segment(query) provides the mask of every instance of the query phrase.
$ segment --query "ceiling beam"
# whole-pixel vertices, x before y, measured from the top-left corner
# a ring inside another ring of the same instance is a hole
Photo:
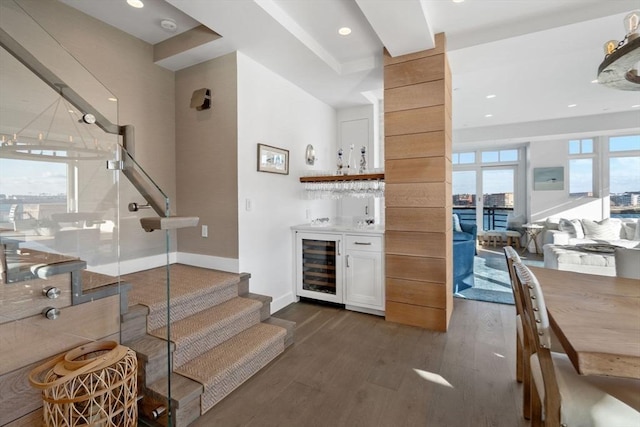
[[[356,2],[389,53],[394,57],[417,52],[434,48],[435,44],[433,29],[429,23],[421,0],[388,1],[374,0],[356,0]]]

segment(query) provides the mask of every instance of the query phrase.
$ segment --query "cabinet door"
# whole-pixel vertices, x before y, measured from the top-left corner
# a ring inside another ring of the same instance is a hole
[[[337,235],[314,233],[297,233],[296,244],[296,292],[298,296],[339,303],[343,303],[342,276],[342,235]]]
[[[347,251],[345,258],[345,269],[346,273],[345,286],[345,304],[369,308],[379,310],[384,310],[384,299],[382,281],[382,255],[380,252],[362,251]]]

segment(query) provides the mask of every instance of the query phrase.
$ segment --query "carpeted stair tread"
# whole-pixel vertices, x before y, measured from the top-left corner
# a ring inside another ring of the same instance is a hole
[[[260,311],[263,303],[252,299],[237,297],[221,304],[211,307],[179,321],[172,323],[170,329],[171,341],[175,343],[173,366],[178,367],[227,340],[246,329],[260,322]],[[148,334],[164,339],[167,335],[167,328],[163,327],[152,331]]]
[[[284,342],[286,330],[280,327],[263,323],[259,323],[244,331],[173,371],[204,384],[204,392],[201,397],[201,412],[205,412],[267,364],[274,358],[284,351]]]
[[[171,321],[181,320],[213,305],[221,303],[238,296],[237,286],[241,275],[214,270],[178,264],[173,264],[170,269],[170,285]],[[167,300],[166,289],[166,267],[160,267],[123,276],[122,279],[132,284],[132,288],[129,294],[129,305],[141,304],[147,306],[150,312],[147,320],[149,331],[166,325],[167,314],[166,309]]]

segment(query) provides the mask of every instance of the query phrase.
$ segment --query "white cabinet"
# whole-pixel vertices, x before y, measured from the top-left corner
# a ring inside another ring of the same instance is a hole
[[[384,311],[384,293],[382,277],[382,236],[347,235],[345,239],[346,244],[345,259],[345,288],[344,301],[347,308],[357,310],[363,308],[370,310],[362,310],[378,314],[374,311]]]
[[[344,304],[347,309],[380,315],[384,315],[383,256],[383,238],[381,234],[349,232],[340,233],[334,232],[310,232],[295,230],[296,266],[295,280],[297,296]]]

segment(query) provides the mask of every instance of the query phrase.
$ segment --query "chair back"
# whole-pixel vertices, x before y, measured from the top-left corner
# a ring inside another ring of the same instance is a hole
[[[524,305],[522,318],[523,328],[525,335],[527,357],[536,352],[543,383],[544,400],[543,405],[545,413],[545,425],[559,425],[561,399],[550,349],[551,341],[550,323],[541,287],[536,277],[523,263],[514,265],[516,273],[516,284],[519,288],[523,298]]]
[[[615,260],[616,276],[634,279],[640,279],[640,248],[615,248]]]
[[[505,246],[503,249],[505,256],[507,265],[507,269],[509,274],[512,291],[514,295],[514,299],[516,307],[517,314],[522,315],[523,305],[522,296],[518,286],[516,286],[516,274],[514,264],[521,264],[521,259],[516,251],[513,247],[509,246]]]

